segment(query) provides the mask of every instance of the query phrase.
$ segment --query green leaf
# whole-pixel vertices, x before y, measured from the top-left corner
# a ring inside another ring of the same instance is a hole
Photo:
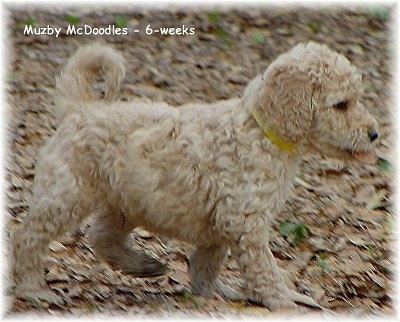
[[[121,16],[117,16],[115,19],[115,26],[119,28],[123,28],[127,27],[127,22],[125,18]]]
[[[322,24],[318,22],[310,22],[306,24],[307,26],[312,32],[317,33],[320,31]]]
[[[216,11],[212,11],[208,13],[208,18],[211,23],[216,23],[218,22],[220,18],[220,14]]]
[[[327,255],[324,253],[322,252],[318,254],[316,258],[319,266],[324,270],[326,270],[329,266],[327,262],[326,263]]]
[[[389,20],[390,16],[390,12],[389,9],[382,7],[374,7],[370,9],[370,14],[371,18],[382,21],[384,22]]]
[[[35,19],[31,17],[29,17],[26,21],[26,25],[34,27],[36,27],[36,23],[37,24]]]
[[[232,41],[230,36],[228,32],[224,29],[220,27],[219,26],[216,30],[216,33],[220,41],[225,45],[230,48],[231,46],[232,48]]]
[[[287,237],[291,235],[292,239],[291,243],[295,246],[297,246],[302,240],[308,236],[311,231],[305,224],[301,223],[299,224],[293,223],[289,221],[286,221],[279,224],[279,230],[282,236],[286,238]]]
[[[176,299],[179,303],[183,303],[192,302],[198,307],[202,307],[204,304],[200,299],[191,293],[185,290],[183,293],[177,296],[176,295]]]
[[[79,23],[80,22],[80,18],[76,16],[72,15],[66,15],[65,18],[65,20],[69,23],[74,25]]]
[[[293,232],[294,236],[294,238],[293,242],[296,247],[304,238],[306,238],[311,231],[304,223],[297,225]]]
[[[252,40],[257,43],[260,43],[264,41],[264,36],[262,34],[258,33],[257,33],[252,36]]]
[[[383,158],[379,158],[377,164],[376,164],[379,169],[388,172],[392,172],[394,171],[394,167],[393,166],[388,160]]]
[[[287,237],[291,234],[293,233],[293,232],[296,228],[296,224],[293,223],[288,221],[286,221],[281,223],[280,222],[279,229],[280,233],[283,237]]]

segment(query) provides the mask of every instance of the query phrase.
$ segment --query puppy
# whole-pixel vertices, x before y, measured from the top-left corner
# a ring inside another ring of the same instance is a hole
[[[62,298],[50,291],[45,281],[42,262],[50,241],[75,228],[89,215],[97,214],[89,238],[96,253],[113,266],[135,276],[155,276],[165,273],[166,265],[131,247],[129,236],[133,229],[140,226],[152,232],[191,243],[197,248],[190,257],[190,276],[193,293],[207,296],[221,295],[234,300],[245,298],[259,303],[273,310],[285,307],[294,308],[298,302],[319,307],[312,299],[289,288],[286,284],[269,247],[269,228],[288,197],[292,181],[299,169],[302,154],[310,150],[347,160],[372,161],[376,158],[374,147],[378,134],[376,121],[364,108],[360,101],[362,91],[361,76],[346,58],[323,45],[312,42],[298,45],[275,59],[263,74],[256,77],[248,84],[241,98],[217,102],[213,104],[188,104],[175,109],[164,103],[126,103],[115,101],[125,73],[122,55],[109,47],[97,44],[81,48],[69,61],[57,82],[54,113],[58,123],[57,131],[40,152],[28,217],[14,235],[14,272],[17,296],[60,303]],[[236,259],[246,283],[244,291],[221,284],[218,278],[229,247]],[[96,75],[105,74],[106,90],[104,100],[97,99],[92,87]]]

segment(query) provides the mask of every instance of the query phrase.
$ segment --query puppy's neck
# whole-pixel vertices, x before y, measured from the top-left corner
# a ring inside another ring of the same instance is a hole
[[[251,112],[251,114],[255,120],[257,124],[264,133],[265,136],[276,146],[281,150],[286,152],[290,154],[290,155],[294,157],[298,154],[298,149],[296,143],[284,138],[283,138],[276,133],[272,128],[267,128],[266,123],[263,119],[262,114],[259,110],[258,108],[254,108]]]

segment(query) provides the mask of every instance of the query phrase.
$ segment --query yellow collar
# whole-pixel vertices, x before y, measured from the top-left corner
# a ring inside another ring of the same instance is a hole
[[[262,129],[266,137],[275,145],[281,150],[282,150],[289,152],[293,157],[296,153],[296,145],[295,143],[280,137],[271,129],[266,129],[263,124],[261,116],[256,110],[252,110],[251,113],[259,127]]]

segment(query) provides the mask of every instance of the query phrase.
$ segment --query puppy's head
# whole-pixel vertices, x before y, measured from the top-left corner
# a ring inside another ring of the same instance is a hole
[[[270,128],[280,136],[297,144],[309,146],[325,155],[346,159],[357,159],[372,163],[374,156],[374,145],[378,136],[377,123],[373,117],[366,111],[360,100],[362,93],[361,76],[345,57],[331,50],[325,45],[310,42],[306,44],[299,44],[288,52],[281,55],[271,63],[263,75],[253,80],[245,91],[244,99],[246,105],[246,97],[251,106],[247,103],[249,109],[253,108],[258,106],[266,121],[266,127]],[[255,95],[257,99],[249,100],[250,95]]]

